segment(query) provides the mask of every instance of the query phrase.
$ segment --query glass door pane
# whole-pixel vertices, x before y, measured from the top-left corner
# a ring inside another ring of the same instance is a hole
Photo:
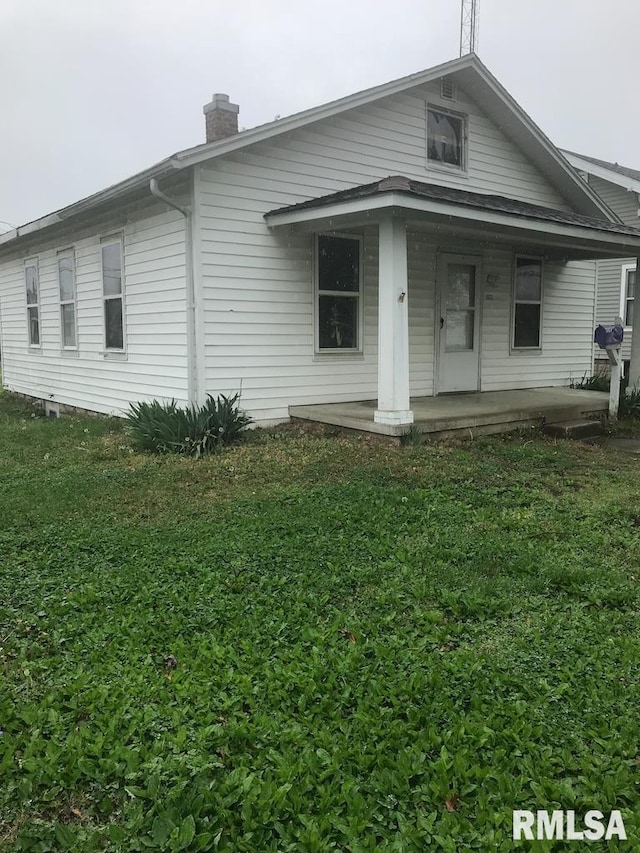
[[[474,264],[449,263],[447,267],[447,285],[444,329],[445,339],[445,351],[452,352],[473,350],[474,346],[475,312],[476,287],[475,276],[476,269]]]
[[[446,323],[446,350],[450,352],[455,351],[465,351],[473,349],[474,341],[474,312],[471,310],[447,310]]]

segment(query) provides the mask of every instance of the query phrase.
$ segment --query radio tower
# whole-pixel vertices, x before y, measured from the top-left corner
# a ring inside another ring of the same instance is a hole
[[[462,0],[461,7],[460,53],[461,56],[471,53],[475,54],[477,52],[478,36],[478,10],[479,0]]]

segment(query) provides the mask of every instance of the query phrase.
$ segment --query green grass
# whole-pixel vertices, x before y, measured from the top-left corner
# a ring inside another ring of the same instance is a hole
[[[43,420],[2,396],[0,410],[0,850],[57,850],[354,851],[511,851],[511,812],[513,808],[621,809],[630,841],[619,849],[638,849],[640,830],[638,779],[640,731],[640,631],[638,625],[638,572],[640,568],[640,460],[597,448],[527,436],[479,440],[475,443],[397,447],[360,437],[302,435],[294,429],[251,434],[238,446],[201,460],[133,454],[119,422],[106,419]]]

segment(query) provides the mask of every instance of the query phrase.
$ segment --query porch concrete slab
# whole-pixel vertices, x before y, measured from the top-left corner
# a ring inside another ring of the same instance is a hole
[[[423,433],[444,435],[465,430],[477,434],[509,431],[523,426],[538,425],[601,415],[608,410],[609,393],[584,391],[562,387],[553,387],[506,391],[479,392],[411,398],[415,426]],[[351,429],[398,437],[408,430],[407,426],[377,424],[374,420],[374,412],[377,407],[376,400],[325,404],[289,406],[290,417]]]

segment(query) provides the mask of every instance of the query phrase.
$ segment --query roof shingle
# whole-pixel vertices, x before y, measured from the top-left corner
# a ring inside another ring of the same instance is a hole
[[[589,156],[567,150],[561,149],[566,153],[581,158],[581,159],[610,170],[624,176],[640,181],[640,171],[615,163],[610,162]]]
[[[496,212],[527,218],[590,228],[620,234],[638,236],[637,229],[610,221],[545,207],[516,200],[501,196],[485,194],[413,180],[404,176],[390,176],[384,179],[292,205],[270,211],[266,216],[318,208],[349,201],[368,198],[384,193],[397,192],[411,196],[437,202],[451,203],[464,207]]]

